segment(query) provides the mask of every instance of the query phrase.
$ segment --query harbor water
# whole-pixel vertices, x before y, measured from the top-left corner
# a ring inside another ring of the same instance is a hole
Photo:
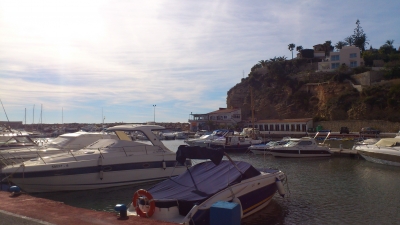
[[[275,158],[269,155],[263,156],[248,154],[230,154],[233,160],[247,161],[257,168],[274,168],[279,169],[287,175],[287,181],[285,187],[287,193],[284,199],[276,194],[269,205],[262,210],[242,220],[242,224],[248,225],[261,224],[395,224],[400,224],[400,178],[400,167],[382,165],[368,162],[359,157],[341,156],[335,156],[328,158],[304,158],[300,159],[290,158]],[[154,184],[130,186],[84,191],[33,194],[36,196],[62,202],[68,205],[95,210],[114,212],[114,206],[119,203],[130,204],[135,191],[141,188],[147,189]],[[183,140],[162,141],[169,148],[175,151],[179,145],[183,144]],[[344,146],[351,147],[352,143],[340,143]]]

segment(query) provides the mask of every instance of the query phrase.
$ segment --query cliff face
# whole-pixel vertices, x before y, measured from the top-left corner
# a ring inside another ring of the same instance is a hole
[[[233,87],[227,94],[227,108],[241,108],[242,112],[242,116],[244,120],[250,120],[251,116],[251,99],[253,99],[254,111],[256,120],[265,119],[311,118],[318,120],[372,120],[376,119],[381,120],[400,120],[400,84],[392,83],[387,84],[382,87],[371,87],[360,93],[349,82],[341,80],[339,75],[334,73],[328,74],[320,74],[314,76],[323,76],[323,78],[310,77],[310,73],[306,76],[273,76],[265,72],[261,73],[256,71],[251,74]],[[389,93],[393,90],[393,86],[397,87],[394,95]],[[371,94],[366,91],[376,88]],[[394,99],[390,105],[389,102],[388,98]]]

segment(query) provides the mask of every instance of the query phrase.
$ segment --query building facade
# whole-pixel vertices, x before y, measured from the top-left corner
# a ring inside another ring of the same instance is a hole
[[[209,113],[203,114],[190,114],[189,122],[190,124],[190,131],[206,130],[210,130],[211,125],[221,128],[226,128],[235,127],[238,123],[242,121],[241,114],[241,109],[237,108],[231,109],[224,108],[220,108],[217,110]]]
[[[354,46],[345,46],[338,52],[330,52],[330,55],[323,62],[319,62],[318,65],[318,71],[332,71],[336,69],[340,68],[341,65],[344,64],[351,68],[354,68],[359,66],[363,66],[363,61],[360,55],[360,50],[358,47]]]
[[[309,128],[313,128],[313,119],[311,118],[301,118],[297,119],[285,119],[263,120],[259,120],[254,122],[254,128],[255,128],[259,129],[261,134],[285,134],[302,133],[306,133]],[[252,127],[253,126],[251,122],[245,124],[247,128],[248,127]]]

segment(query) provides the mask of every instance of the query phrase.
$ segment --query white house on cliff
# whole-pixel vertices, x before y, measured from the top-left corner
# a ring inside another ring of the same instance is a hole
[[[339,68],[342,64],[344,64],[351,68],[361,66],[364,64],[363,60],[360,55],[360,50],[358,47],[354,46],[345,46],[338,52],[330,52],[330,56],[325,59],[324,60],[324,61],[318,63],[318,71],[332,71]]]

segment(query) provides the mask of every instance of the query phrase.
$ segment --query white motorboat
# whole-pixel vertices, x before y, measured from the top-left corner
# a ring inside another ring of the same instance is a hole
[[[269,150],[274,147],[277,146],[283,145],[287,143],[289,141],[270,141],[266,143],[256,144],[257,145],[252,145],[247,149],[249,150],[253,153],[257,155],[259,155],[270,154]]]
[[[237,205],[239,205],[241,218],[249,216],[267,206],[277,191],[284,197],[284,188],[282,183],[285,179],[285,174],[279,170],[273,169],[258,170],[248,163],[240,161],[232,161],[229,156],[225,154],[229,160],[222,160],[224,153],[220,150],[210,149],[205,147],[191,146],[179,146],[177,153],[177,160],[182,162],[188,158],[193,159],[211,159],[211,161],[203,162],[195,165],[179,176],[169,179],[157,184],[146,191],[142,189],[135,192],[131,203],[128,208],[128,215],[135,216],[149,217],[151,219],[181,224],[210,224],[210,213],[212,205],[219,201],[233,202]]]
[[[35,141],[31,139],[29,135],[24,135],[26,136],[20,135],[16,136],[9,136],[9,138],[7,141],[0,143],[0,155],[3,149],[4,150],[8,150],[20,148],[35,147],[39,146],[38,145]]]
[[[355,145],[353,149],[357,151],[362,157],[368,161],[381,164],[396,166],[400,166],[400,138],[382,138],[377,142],[373,144]]]
[[[196,132],[194,136],[194,138],[199,138],[204,135],[208,135],[212,133],[212,132],[205,130],[200,130]]]
[[[29,133],[25,132],[27,131],[22,131],[9,128],[1,126],[0,129],[0,143],[7,142],[11,137],[18,136],[29,136]]]
[[[182,132],[174,132],[175,138],[176,139],[186,139],[187,137],[186,133]]]
[[[175,133],[171,131],[165,130],[167,131],[163,131],[159,134],[161,135],[163,140],[175,140]]]
[[[186,170],[186,166],[180,164],[176,167],[175,153],[166,148],[153,132],[157,130],[165,129],[164,127],[153,125],[122,125],[108,128],[108,130],[116,133],[118,140],[114,139],[101,139],[80,150],[31,159],[20,164],[6,166],[0,170],[0,174],[11,182],[17,185],[23,190],[27,192],[46,192],[93,189],[135,184],[140,183],[159,180],[178,175]],[[142,132],[150,141],[134,141],[126,134],[133,131]],[[192,163],[188,161],[184,163],[189,167]]]
[[[311,157],[329,157],[332,153],[327,145],[323,144],[317,143],[315,139],[310,137],[304,137],[297,140],[291,140],[286,144],[282,146],[277,146],[270,149],[271,154],[276,157],[294,157],[298,158]]]
[[[192,139],[188,139],[184,141],[184,142],[190,146],[199,146],[203,147],[208,146],[211,141],[221,138],[226,137],[224,136],[232,134],[235,132],[233,131],[232,131],[224,129],[219,129],[221,130],[215,130],[210,134],[202,135],[201,137]]]
[[[225,152],[236,152],[238,153],[243,152],[247,152],[249,147],[252,145],[261,144],[262,142],[258,129],[248,128],[244,128],[242,132],[238,135],[231,133],[224,136],[225,140],[220,141],[222,140],[213,141],[209,144],[207,145],[213,148],[220,148],[224,149]]]
[[[269,141],[265,143],[263,143],[252,145],[247,149],[251,151],[251,152],[257,155],[261,155],[270,154],[269,150],[275,146],[280,146],[284,145],[290,141],[291,140],[299,140],[298,138],[284,137],[280,140],[276,141]]]
[[[38,145],[30,145],[26,147],[15,148],[11,148],[0,150],[0,160],[2,165],[8,165],[20,163],[27,160],[38,157],[45,157],[54,154],[65,152],[69,150],[77,150],[81,149],[94,142],[100,139],[117,139],[116,135],[103,132],[91,132],[80,131],[73,133],[66,133],[59,136],[51,141],[49,141],[46,139],[38,139]],[[27,144],[29,141],[34,142],[29,137],[23,137]],[[22,136],[16,136],[15,139],[21,139],[22,141]]]

